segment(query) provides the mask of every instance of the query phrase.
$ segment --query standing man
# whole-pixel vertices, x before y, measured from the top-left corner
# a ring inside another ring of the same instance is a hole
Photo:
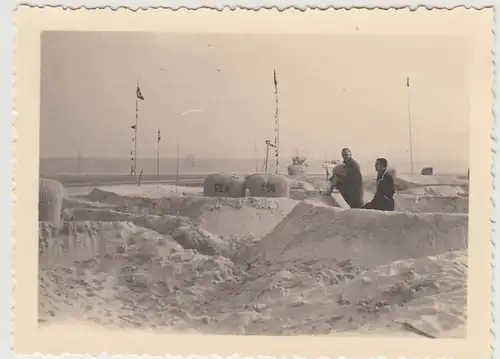
[[[344,175],[336,177],[336,182],[332,184],[331,191],[335,186],[339,191],[348,205],[352,208],[361,208],[363,205],[363,191],[364,193],[362,176],[358,162],[353,159],[351,150],[348,148],[344,148],[341,152],[343,160],[343,165]]]
[[[375,163],[375,168],[377,172],[377,185],[376,192],[372,201],[366,204],[363,208],[366,209],[372,209],[384,211],[395,211],[395,202],[394,200],[395,188],[393,176],[387,171],[388,161],[384,158],[378,158]]]

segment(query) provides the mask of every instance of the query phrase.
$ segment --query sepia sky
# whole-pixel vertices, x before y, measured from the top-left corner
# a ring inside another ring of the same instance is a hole
[[[264,151],[264,140],[273,138],[275,102],[272,70],[276,69],[279,88],[281,153],[288,158],[297,149],[310,158],[323,159],[327,153],[330,158],[339,158],[341,147],[351,147],[355,157],[364,160],[382,156],[397,160],[408,159],[408,110],[406,77],[410,76],[411,108],[414,161],[467,161],[469,137],[468,45],[461,37],[417,36],[350,36],[279,34],[187,34],[100,32],[44,32],[42,37],[41,100],[41,157],[76,157],[79,150],[84,157],[127,157],[132,147],[132,126],[135,121],[135,90],[138,76],[145,101],[140,101],[138,157],[156,157],[156,130],[162,128],[162,157],[174,157],[177,142],[184,152],[203,158],[255,158],[254,142],[260,156]]]

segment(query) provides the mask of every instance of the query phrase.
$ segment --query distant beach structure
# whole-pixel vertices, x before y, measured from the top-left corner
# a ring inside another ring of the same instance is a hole
[[[434,171],[432,167],[424,167],[423,169],[422,167],[421,174],[424,175],[433,175]]]

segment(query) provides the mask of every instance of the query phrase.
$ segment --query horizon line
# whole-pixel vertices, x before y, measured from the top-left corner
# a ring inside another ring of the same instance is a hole
[[[82,159],[105,160],[129,160],[129,157],[97,157],[91,156],[87,157],[81,156],[56,156],[52,157],[39,157],[40,160],[59,160],[70,159],[75,160]],[[178,158],[186,159],[188,157],[194,158],[196,160],[250,160],[261,159],[261,157],[198,157],[194,155],[185,155]],[[445,162],[464,163],[468,163],[470,160],[438,160],[418,159],[413,162],[423,162],[434,163]],[[148,156],[146,157],[138,157],[137,160],[144,159],[153,159],[157,160],[155,156]],[[308,161],[320,161],[324,162],[328,160],[316,158],[308,158]],[[407,162],[407,159],[392,159],[391,162]],[[176,160],[178,157],[172,156],[166,157],[160,157],[160,159],[171,159]],[[375,160],[375,156],[373,159],[365,159],[361,161]],[[289,156],[284,156],[285,158],[288,157],[292,158],[294,155]],[[357,157],[353,159],[360,161]],[[270,157],[270,162],[274,162],[271,159]]]

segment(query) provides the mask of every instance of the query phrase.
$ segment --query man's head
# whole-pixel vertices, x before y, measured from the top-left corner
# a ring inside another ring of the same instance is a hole
[[[352,155],[351,150],[348,148],[344,148],[343,150],[342,148],[341,154],[344,161],[347,161],[351,159]]]
[[[378,173],[381,173],[387,169],[388,163],[387,159],[383,158],[377,158],[375,162],[375,168]]]

